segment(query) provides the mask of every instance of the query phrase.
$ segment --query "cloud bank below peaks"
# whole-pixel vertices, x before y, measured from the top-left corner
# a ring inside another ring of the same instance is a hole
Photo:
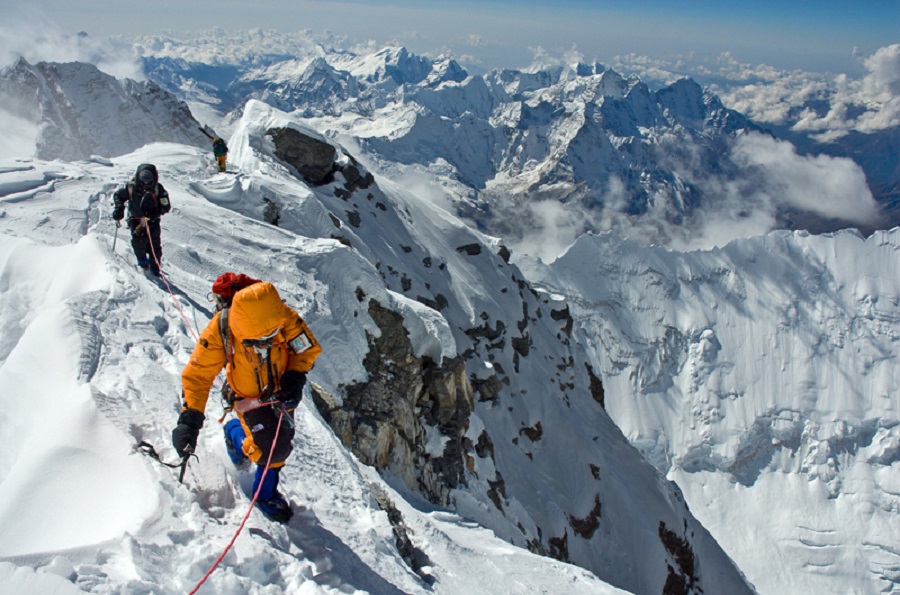
[[[785,217],[808,216],[866,227],[875,223],[880,215],[879,207],[868,186],[863,170],[851,159],[799,154],[791,143],[758,133],[738,135],[731,148],[732,171],[718,174],[696,170],[686,160],[669,164],[680,179],[699,189],[704,198],[702,203],[687,211],[666,191],[659,191],[649,202],[646,212],[636,216],[624,213],[630,198],[624,184],[617,178],[611,178],[600,208],[586,208],[578,201],[538,200],[518,205],[519,230],[506,239],[515,252],[527,253],[549,263],[561,254],[583,233],[610,231],[647,245],[658,245],[680,250],[693,250],[720,247],[737,238],[762,235],[785,226]]]
[[[17,9],[9,20],[0,23],[0,68],[8,66],[20,57],[32,64],[40,62],[83,62],[93,64],[100,70],[117,78],[128,78],[139,81],[145,79],[142,66],[130,41],[113,38],[93,39],[85,33],[72,34],[64,32],[51,23],[50,19],[35,9]]]
[[[686,76],[693,78],[717,94],[726,106],[742,113],[758,123],[787,127],[825,142],[840,138],[851,132],[873,133],[900,125],[900,43],[882,47],[869,56],[854,53],[864,72],[860,78],[844,73],[824,73],[799,70],[783,70],[769,65],[740,62],[731,52],[724,52],[713,60],[698,60],[693,54],[669,58],[655,58],[632,53],[614,57],[610,65],[619,72],[636,74],[649,84],[670,84]]]

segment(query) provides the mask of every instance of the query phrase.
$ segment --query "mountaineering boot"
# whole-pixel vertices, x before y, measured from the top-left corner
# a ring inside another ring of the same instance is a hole
[[[293,513],[288,502],[277,489],[280,468],[271,468],[266,471],[264,466],[258,464],[253,485],[254,494],[259,488],[259,493],[256,504],[260,511],[270,520],[281,523],[287,523],[291,518]]]
[[[272,521],[282,523],[286,523],[293,517],[293,512],[285,498],[275,489],[273,497],[265,501],[258,499],[256,505],[263,514]]]
[[[238,469],[246,469],[249,465],[249,459],[242,453],[242,446],[245,436],[244,430],[238,419],[232,419],[224,426],[225,442],[227,451],[230,459]]]
[[[150,263],[149,264],[149,260],[145,255],[144,257],[140,257],[138,260],[138,266],[143,269],[147,269]]]

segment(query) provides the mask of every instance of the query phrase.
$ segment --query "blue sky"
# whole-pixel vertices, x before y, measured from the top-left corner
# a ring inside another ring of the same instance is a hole
[[[78,0],[7,0],[0,8],[0,24],[22,17],[36,25],[45,18],[65,32],[87,31],[90,35],[179,32],[220,27],[227,29],[264,28],[288,32],[307,28],[317,32],[325,30],[357,40],[398,41],[420,54],[447,50],[485,68],[526,66],[532,54],[530,48],[540,46],[555,54],[575,48],[588,60],[611,61],[614,56],[632,53],[661,58],[691,56],[696,60],[710,59],[727,50],[741,62],[769,64],[780,68],[857,74],[861,69],[853,54],[855,46],[866,56],[883,46],[900,42],[900,0],[749,0],[742,2],[699,0],[680,2],[657,0],[610,1],[606,0],[444,0],[327,1],[299,0]]]

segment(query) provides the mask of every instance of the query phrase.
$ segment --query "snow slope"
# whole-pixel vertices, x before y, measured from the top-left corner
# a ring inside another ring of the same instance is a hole
[[[720,249],[685,253],[640,246],[609,234],[582,237],[552,265],[520,262],[529,278],[570,299],[580,342],[589,347],[606,384],[607,410],[632,443],[682,488],[693,512],[703,521],[762,593],[894,592],[900,583],[900,555],[896,549],[900,526],[900,456],[900,279],[900,228],[864,237],[850,231],[824,236],[782,232],[734,241]]]
[[[6,593],[183,593],[194,586],[228,542],[248,504],[224,451],[215,404],[201,436],[201,457],[190,466],[183,486],[172,472],[134,449],[140,439],[154,443],[163,459],[174,459],[168,437],[179,407],[179,374],[193,346],[192,334],[212,313],[205,298],[212,278],[227,267],[276,280],[284,296],[303,311],[335,358],[338,331],[333,313],[347,308],[353,297],[333,290],[332,278],[348,274],[362,283],[373,274],[363,261],[336,241],[310,239],[249,219],[191,192],[188,186],[207,189],[223,204],[234,198],[222,189],[231,176],[215,176],[204,152],[182,145],[156,144],[114,159],[69,164],[27,161],[2,171],[0,178],[56,179],[54,187],[28,190],[32,183],[9,181],[0,204],[0,302],[0,386],[4,386],[0,436],[5,452],[0,469],[0,572]],[[584,570],[516,548],[451,511],[414,509],[370,468],[361,465],[342,446],[308,401],[299,409],[297,451],[284,475],[285,491],[300,507],[296,520],[286,527],[270,523],[255,512],[233,549],[201,593],[400,593],[429,592],[516,593],[567,590],[586,593],[620,593]],[[108,217],[108,193],[143,161],[159,165],[176,207],[164,221],[164,262],[173,294],[135,269],[125,235],[120,232],[113,252],[114,227]],[[390,522],[371,496],[373,483],[392,497],[418,546],[427,550],[436,584],[429,586],[399,558]],[[315,378],[324,383],[340,366],[332,360]]]

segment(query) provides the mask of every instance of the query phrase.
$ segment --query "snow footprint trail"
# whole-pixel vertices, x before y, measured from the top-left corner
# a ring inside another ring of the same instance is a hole
[[[79,264],[64,270],[75,277],[92,270],[101,280],[101,289],[74,289],[59,314],[68,321],[69,339],[57,342],[64,349],[71,347],[72,377],[82,387],[90,387],[90,393],[80,400],[108,427],[106,432],[80,432],[93,438],[98,449],[111,451],[124,460],[106,468],[116,473],[105,484],[114,488],[133,470],[145,476],[135,483],[155,502],[131,529],[136,537],[88,543],[79,551],[62,552],[35,536],[35,548],[46,548],[34,558],[33,566],[63,569],[64,583],[92,591],[124,589],[134,593],[181,593],[192,586],[219,553],[249,505],[227,470],[220,425],[209,419],[201,436],[200,461],[191,461],[184,487],[177,483],[176,474],[129,448],[142,439],[155,444],[164,458],[171,457],[170,432],[179,408],[180,372],[195,344],[187,325],[164,285],[135,269],[126,240],[112,255],[112,238],[101,235],[84,240],[80,250],[27,245],[14,262],[29,268],[42,260],[59,262],[58,254],[66,254]],[[254,511],[250,528],[257,532],[281,533],[286,552],[273,551],[267,543],[250,533],[239,535],[235,549],[202,592],[257,592],[269,584],[281,585],[285,592],[296,592],[305,582],[319,580],[318,592],[347,591],[327,553],[343,547],[343,559],[352,560],[352,552],[337,539],[310,525],[320,537],[296,536],[295,540],[316,555],[316,563],[307,560],[282,527],[269,524]],[[173,292],[183,308],[213,314],[179,287],[201,286],[209,282],[171,265],[167,272]],[[87,497],[73,503],[74,487],[83,483],[73,476],[64,513],[91,518],[77,511],[92,506],[104,515],[105,523],[96,523],[117,534],[112,508],[101,497],[99,510]],[[16,352],[22,337],[28,342],[30,313],[44,300],[23,300],[16,316],[27,324],[8,349]],[[61,284],[60,267],[47,265],[46,288]],[[360,562],[356,562],[369,583],[381,588],[388,584]],[[88,468],[71,465],[78,460],[61,457],[58,472]],[[130,497],[117,500],[131,512],[141,499]],[[122,490],[113,488],[110,495],[123,496]],[[80,536],[92,542],[87,531]],[[66,526],[62,518],[55,525]]]

